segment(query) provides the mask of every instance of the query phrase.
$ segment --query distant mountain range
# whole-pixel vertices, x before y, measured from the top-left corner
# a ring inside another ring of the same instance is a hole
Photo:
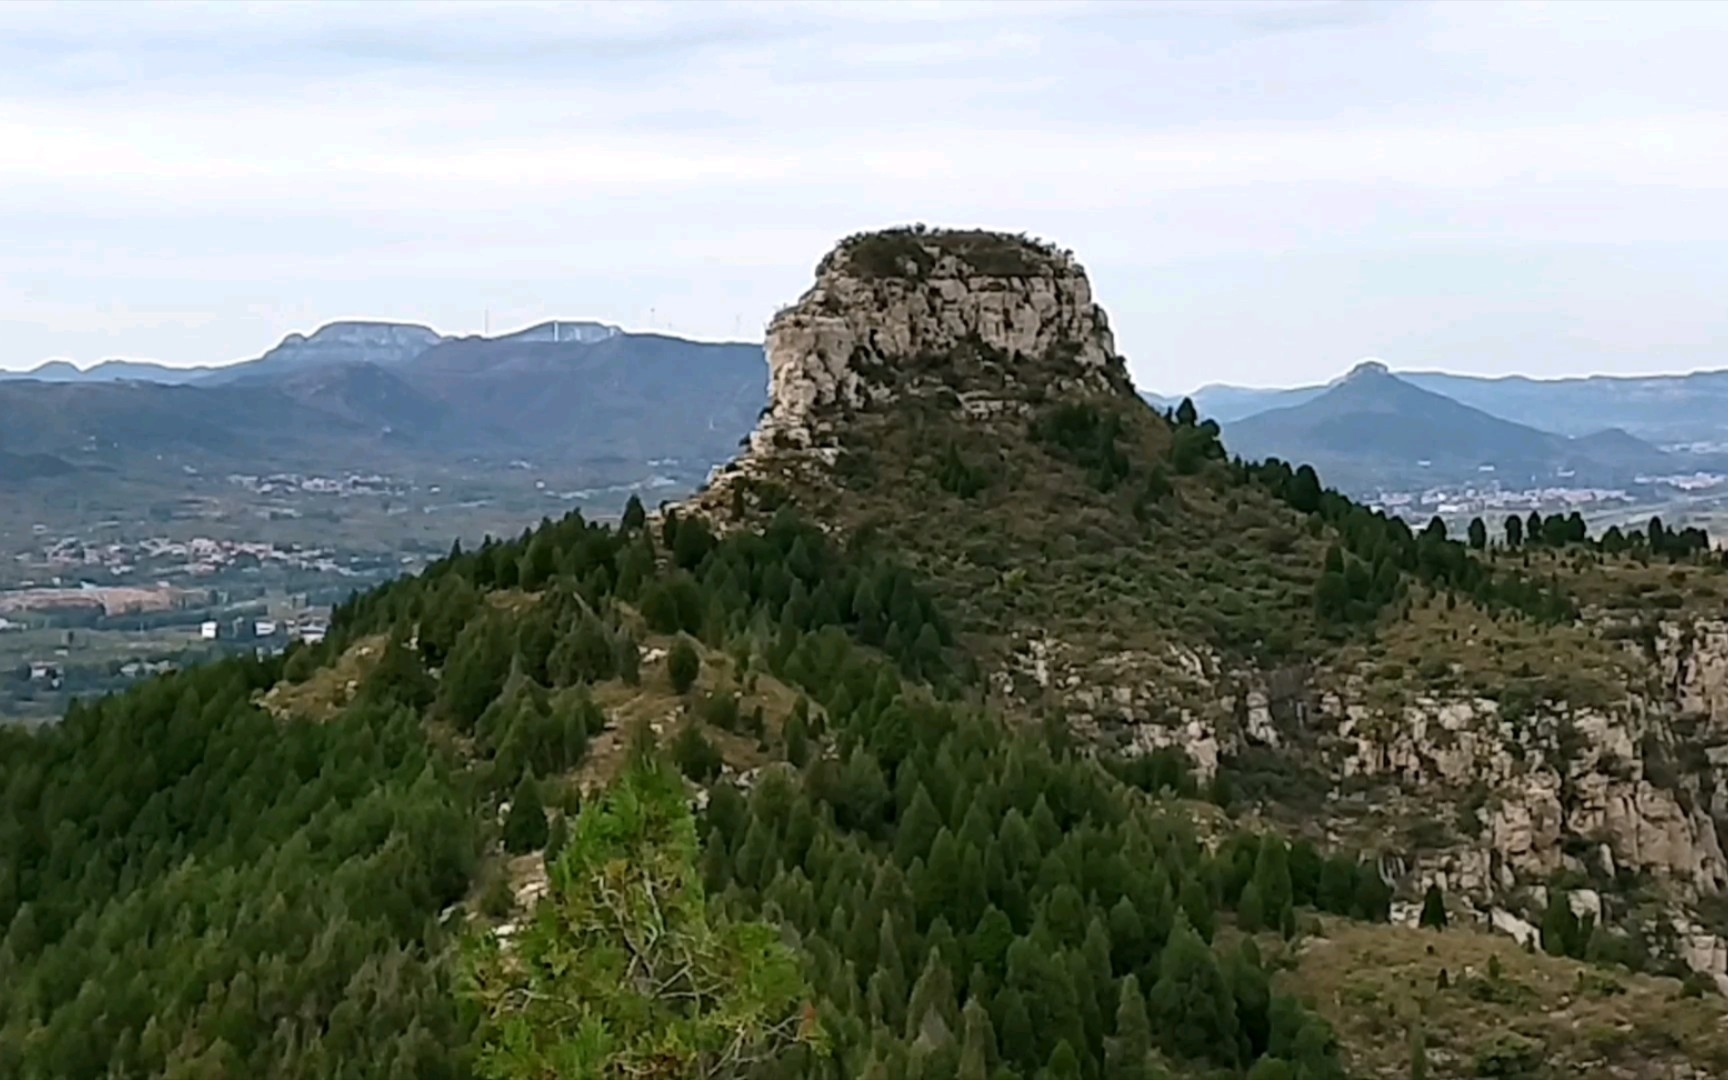
[[[500,337],[445,337],[424,326],[376,322],[333,323],[309,335],[293,334],[256,359],[213,369],[177,369],[115,361],[81,372],[63,363],[0,379],[0,480],[50,476],[85,467],[113,468],[158,459],[190,466],[255,471],[272,467],[388,464],[405,460],[501,462],[520,457],[545,462],[682,460],[699,469],[729,456],[765,401],[767,374],[760,344],[703,343],[587,322],[552,322]]]
[[[0,381],[15,380],[84,383],[139,381],[170,385],[197,383],[213,384],[332,363],[370,363],[389,365],[411,361],[435,345],[455,341],[536,342],[590,344],[624,333],[616,326],[590,321],[550,321],[497,337],[472,336],[465,338],[443,335],[423,325],[373,321],[339,321],[325,325],[310,335],[289,333],[279,345],[255,359],[218,366],[176,367],[145,361],[107,360],[83,370],[64,360],[49,361],[27,371],[0,371]]]
[[[1562,435],[1580,436],[1615,427],[1646,441],[1660,445],[1702,442],[1728,443],[1728,370],[1677,375],[1625,377],[1597,376],[1539,380],[1523,376],[1491,378],[1434,372],[1397,372],[1398,379],[1509,421]],[[1259,389],[1211,384],[1189,395],[1201,413],[1225,424],[1276,408],[1302,404],[1328,391],[1328,386]],[[1173,407],[1181,398],[1147,393],[1147,399],[1160,407]]]
[[[729,456],[766,399],[766,372],[760,344],[707,344],[588,321],[553,321],[495,337],[442,335],[422,324],[346,320],[292,335],[255,358],[220,367],[182,368],[116,359],[82,371],[63,361],[0,377],[0,482],[56,477],[80,469],[157,462],[239,471],[363,464],[386,468],[406,463],[637,463],[673,458],[692,476]],[[1721,466],[1716,448],[1728,444],[1728,371],[1640,378],[1490,379],[1428,372],[1395,374],[1372,362],[1327,385],[1275,390],[1209,385],[1191,396],[1200,412],[1225,424],[1229,445],[1247,456],[1313,462],[1330,482],[1351,491],[1487,477],[1512,486],[1560,481],[1618,487],[1643,474]],[[1663,448],[1702,443],[1704,453],[1666,452]],[[1144,394],[1157,407],[1174,407],[1177,399]]]
[[[1288,394],[1276,400],[1297,401],[1225,423],[1225,439],[1237,451],[1249,458],[1276,457],[1314,464],[1326,480],[1347,489],[1476,478],[1515,488],[1555,484],[1567,480],[1599,486],[1630,484],[1638,475],[1680,469],[1677,458],[1618,428],[1577,436],[1557,434],[1496,416],[1392,374],[1383,364],[1361,363],[1343,378],[1311,395]]]
[[[196,381],[219,370],[213,367],[190,367],[178,368],[151,362],[118,360],[106,360],[85,370],[63,360],[46,362],[28,371],[0,370],[0,381],[17,380],[62,383],[99,383],[123,381],[143,381],[169,385],[177,385]]]

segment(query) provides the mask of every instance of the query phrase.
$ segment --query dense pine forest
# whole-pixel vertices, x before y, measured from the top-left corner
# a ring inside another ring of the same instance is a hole
[[[652,528],[636,506],[616,530],[572,517],[447,560],[344,605],[325,644],[273,660],[238,660],[157,679],[126,694],[79,705],[54,729],[8,737],[0,764],[6,811],[1,827],[0,1070],[14,1076],[620,1076],[642,1047],[622,1042],[576,1073],[548,1066],[565,1025],[482,993],[469,965],[512,902],[481,886],[505,852],[545,849],[554,895],[547,918],[583,889],[622,797],[666,788],[668,769],[710,784],[685,846],[672,843],[686,799],[658,800],[667,823],[616,854],[627,865],[668,843],[669,879],[711,936],[765,923],[774,933],[749,939],[763,964],[783,949],[797,984],[749,1004],[694,998],[761,1034],[759,1053],[729,1059],[702,1033],[656,1051],[657,1075],[1089,1077],[1216,1069],[1259,1077],[1340,1075],[1332,1034],[1292,996],[1274,993],[1251,931],[1296,934],[1304,907],[1384,919],[1390,892],[1368,862],[1240,832],[1209,848],[1174,806],[1194,785],[1179,754],[1127,764],[1095,761],[1051,727],[1012,733],[980,711],[952,631],[910,574],[879,553],[840,546],[787,511],[763,531],[715,537],[702,521],[670,513]],[[596,693],[661,680],[680,703],[676,733],[633,730],[607,776],[588,771],[591,807],[576,782],[605,723]],[[368,641],[374,659],[316,722],[272,709],[272,695],[315,686]],[[793,708],[768,720],[739,706],[759,679],[796,689]],[[762,761],[743,784],[715,744],[753,743]],[[728,666],[733,684],[704,691],[692,686],[704,662]],[[684,1004],[670,987],[631,1006],[679,1016]],[[566,967],[607,963],[605,949],[565,950]],[[644,642],[671,643],[650,666]]]

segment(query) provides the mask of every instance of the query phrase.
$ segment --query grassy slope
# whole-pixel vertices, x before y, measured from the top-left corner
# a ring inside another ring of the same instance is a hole
[[[1676,980],[1634,975],[1527,952],[1505,937],[1456,928],[1441,933],[1399,927],[1327,920],[1324,937],[1308,939],[1299,948],[1282,982],[1298,990],[1335,1025],[1360,1076],[1401,1080],[1411,1075],[1410,1029],[1419,1023],[1425,1034],[1430,1077],[1516,1076],[1663,1077],[1728,1074],[1728,1013],[1721,998],[1687,998]],[[1442,968],[1447,972],[1448,988],[1436,987]],[[1499,965],[1499,978],[1491,975],[1491,958]],[[1684,1071],[1688,1064],[1704,1073]]]

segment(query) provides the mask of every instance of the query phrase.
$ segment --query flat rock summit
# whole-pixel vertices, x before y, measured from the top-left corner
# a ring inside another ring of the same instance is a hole
[[[902,229],[856,236],[842,242],[820,262],[813,287],[772,320],[766,340],[772,402],[755,440],[814,444],[835,418],[941,384],[965,399],[969,393],[988,391],[997,380],[1016,378],[1030,362],[1047,375],[1058,365],[1057,382],[1109,389],[1126,385],[1127,375],[1103,310],[1095,303],[1087,274],[1070,253],[1024,237],[985,232]],[[995,366],[994,377],[972,387],[960,381],[950,360],[969,354]]]

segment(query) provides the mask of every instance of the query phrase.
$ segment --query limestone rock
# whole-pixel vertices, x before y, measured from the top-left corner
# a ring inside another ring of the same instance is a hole
[[[1012,363],[1060,354],[1077,379],[1102,389],[1126,384],[1125,368],[1083,269],[1069,255],[1023,239],[979,233],[917,232],[908,230],[855,238],[840,245],[821,263],[816,282],[797,303],[779,313],[769,326],[766,351],[770,372],[770,408],[752,438],[754,447],[818,444],[827,423],[838,415],[894,400],[922,359],[973,347]],[[966,412],[988,416],[996,406],[975,391],[964,398]]]

